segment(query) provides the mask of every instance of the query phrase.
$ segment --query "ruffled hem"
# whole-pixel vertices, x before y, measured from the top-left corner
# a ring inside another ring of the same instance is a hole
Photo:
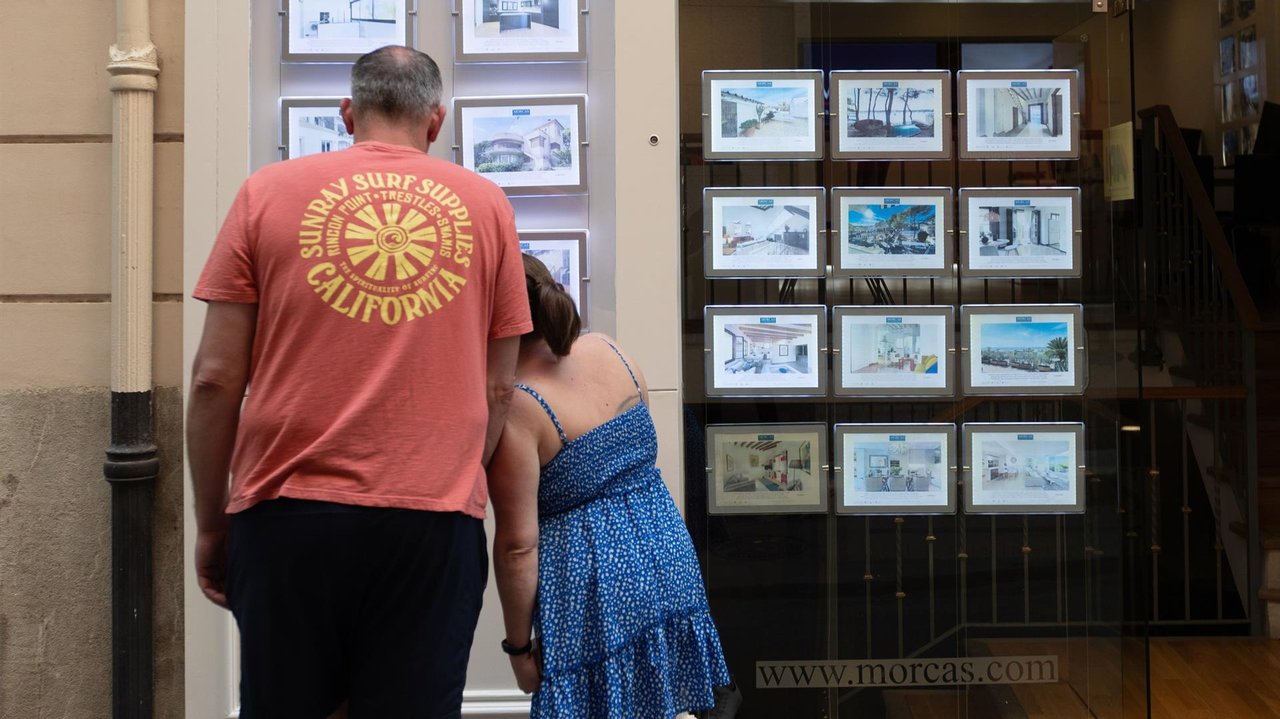
[[[635,638],[633,642],[614,651],[602,661],[546,677],[533,697],[531,719],[551,719],[589,717],[593,719],[671,719],[679,713],[711,708],[714,704],[713,687],[729,685],[730,677],[724,661],[718,634],[710,615],[705,611],[697,614],[673,617]]]

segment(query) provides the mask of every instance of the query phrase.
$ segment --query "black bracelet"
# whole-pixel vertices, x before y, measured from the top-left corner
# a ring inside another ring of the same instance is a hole
[[[501,648],[504,653],[511,656],[520,656],[530,654],[533,648],[533,642],[532,638],[524,647],[514,647],[504,638],[501,642]]]

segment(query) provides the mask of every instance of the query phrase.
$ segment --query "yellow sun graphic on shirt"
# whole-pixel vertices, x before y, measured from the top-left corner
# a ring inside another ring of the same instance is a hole
[[[388,202],[380,205],[381,216],[373,204],[361,208],[355,215],[364,225],[353,220],[347,225],[344,239],[353,245],[348,245],[347,254],[353,266],[360,268],[366,277],[379,281],[386,280],[389,267],[394,267],[395,279],[401,282],[419,275],[431,262],[436,253],[432,246],[438,243],[437,231],[424,214],[413,208],[406,210],[402,204]]]

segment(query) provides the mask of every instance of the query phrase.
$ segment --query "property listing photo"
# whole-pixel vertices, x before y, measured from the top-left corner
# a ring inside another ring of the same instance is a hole
[[[962,239],[961,271],[973,277],[992,276],[1079,276],[1082,267],[1080,262],[1081,214],[1079,188],[962,188],[960,192]]]
[[[411,44],[407,18],[408,6],[406,0],[289,0],[285,12],[283,52],[283,60],[330,61],[353,60],[365,53],[388,44]]]
[[[579,0],[460,0],[461,7],[457,27],[457,60],[462,61],[526,61],[583,59],[585,55],[582,39],[582,26],[585,16],[579,9]]]
[[[825,243],[821,234],[825,225],[823,188],[772,189],[768,188],[708,188],[704,193],[704,228],[708,242],[704,250],[706,277],[783,276],[822,276],[825,272]]]
[[[1083,511],[1083,487],[1079,479],[1082,462],[1083,424],[1060,423],[1040,425],[982,424],[965,424],[969,476],[966,506],[967,511]]]
[[[1033,71],[960,71],[958,75],[963,130],[960,134],[961,157],[980,158],[1072,159],[1078,156],[1078,121],[1077,72],[1073,70],[1037,70]]]
[[[837,424],[834,429],[837,452],[836,474],[840,498],[836,513],[945,513],[955,510],[953,451],[955,430],[953,425],[879,425]]]
[[[820,71],[705,71],[703,75],[705,158],[710,159],[791,159],[820,158],[822,135],[819,130],[822,107],[822,76]]]
[[[708,425],[709,513],[786,512],[825,511],[827,499],[824,466],[826,452],[823,444],[825,425],[818,423],[769,425]]]
[[[825,394],[826,380],[825,364],[820,354],[820,339],[825,336],[825,308],[800,306],[778,307],[711,307],[706,308],[708,331],[708,394],[736,394],[746,396],[757,394]]]
[[[569,293],[577,306],[584,331],[588,326],[587,303],[583,301],[586,294],[587,277],[586,266],[587,231],[583,230],[519,230],[519,236],[521,252],[535,257],[545,265],[553,278]]]
[[[953,332],[953,309],[948,306],[902,307],[866,306],[840,306],[833,309],[836,332],[836,345],[840,354],[840,377],[834,392],[838,395],[905,395],[914,394],[947,395],[953,391],[950,357]]]
[[[833,204],[837,209],[839,255],[834,270],[837,276],[883,275],[922,276],[946,275],[951,272],[951,236],[949,218],[952,194],[949,188],[892,188],[887,197],[885,188],[833,188]]]
[[[340,98],[282,98],[281,103],[281,145],[284,149],[284,159],[295,158],[318,153],[342,150],[351,146],[355,140],[347,131],[339,111]]]
[[[832,106],[836,114],[836,139],[832,154],[836,159],[944,159],[950,154],[950,73],[946,71],[836,71],[831,73]]]
[[[585,188],[581,130],[584,126],[585,96],[563,96],[558,97],[502,98],[485,99],[459,98],[455,102],[458,142],[464,166],[492,180],[511,194],[539,194],[556,191],[565,192],[579,191]]]
[[[963,332],[966,342],[962,350],[968,356],[964,365],[966,391],[978,394],[1082,392],[1084,387],[1083,309],[1078,305],[999,306],[995,305],[961,307]]]

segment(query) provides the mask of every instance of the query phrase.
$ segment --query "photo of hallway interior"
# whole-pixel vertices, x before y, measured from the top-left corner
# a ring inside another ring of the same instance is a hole
[[[722,445],[721,465],[726,469],[722,485],[724,492],[784,491],[803,491],[811,482],[811,442],[772,440],[729,442]]]
[[[982,442],[982,461],[978,468],[982,491],[989,492],[1035,490],[1066,491],[1070,488],[1069,471],[1070,466],[1069,443],[1061,440],[1013,440],[1009,438],[987,437]]]
[[[791,324],[744,323],[740,324],[726,324],[724,330],[732,339],[732,356],[724,362],[724,371],[733,374],[747,373],[756,374],[807,374],[811,373],[810,348],[815,342],[813,329],[809,325]]]

